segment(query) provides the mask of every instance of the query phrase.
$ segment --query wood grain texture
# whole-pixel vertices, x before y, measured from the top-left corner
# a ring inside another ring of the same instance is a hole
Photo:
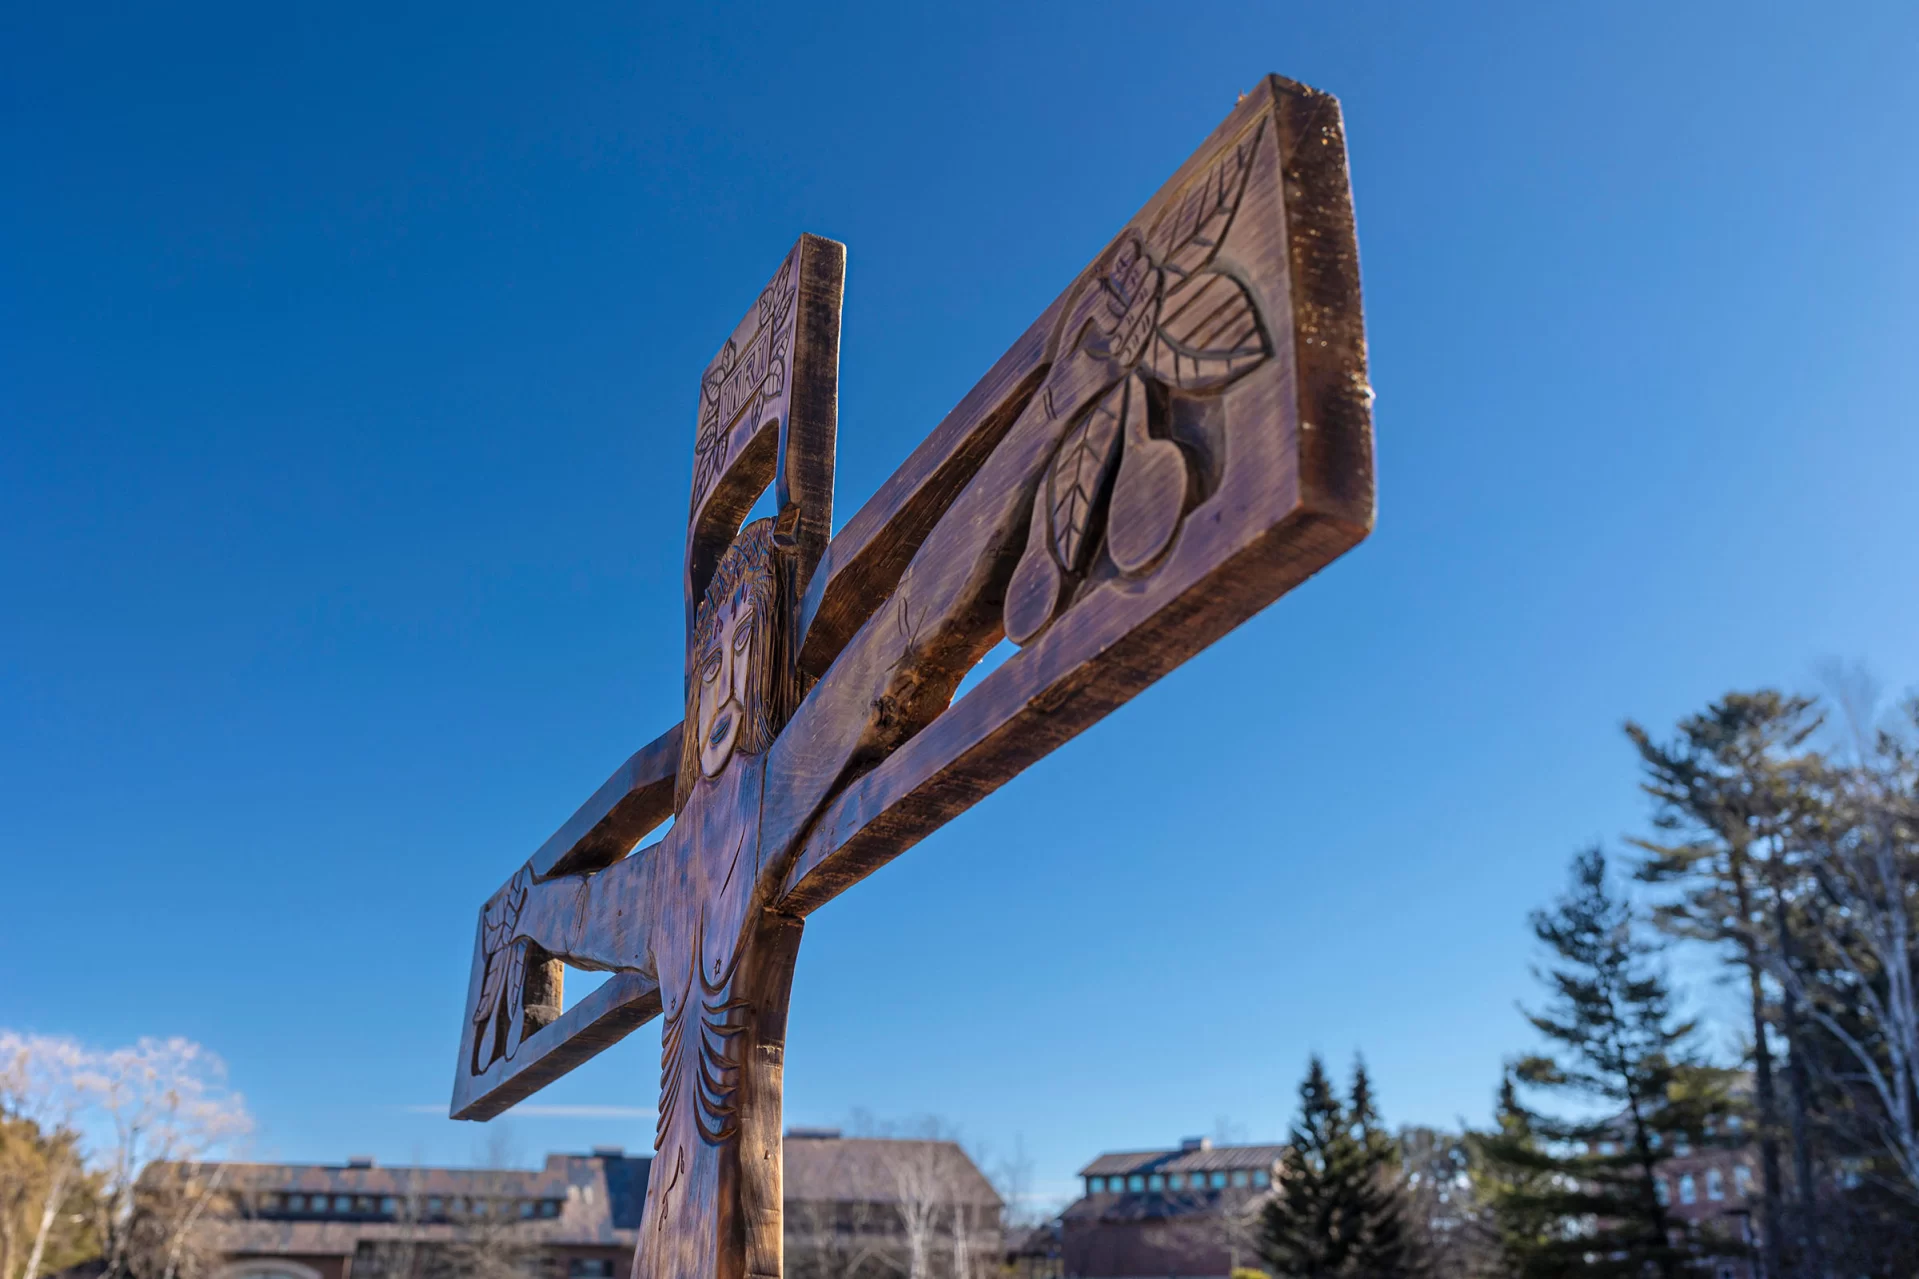
[[[809,912],[1362,540],[1373,522],[1371,425],[1353,228],[1337,102],[1277,78],[1250,96],[1066,293],[1052,360],[1014,423],[920,541],[892,588],[844,647],[771,752],[765,839],[800,841],[782,909]],[[1184,480],[1140,484],[1127,531],[1155,517],[1161,527],[1121,564],[1111,552],[1111,508],[1140,439],[1176,458]],[[1023,647],[956,705],[950,701],[960,679],[1019,620]],[[1083,479],[1087,489],[1076,505],[1065,491]],[[1026,571],[1039,583],[1019,598]]]
[[[603,868],[626,856],[642,838],[672,815],[675,782],[682,755],[681,725],[676,724],[633,755],[535,852],[529,863],[536,878],[582,873]]]
[[[793,509],[797,573],[802,590],[823,555],[831,529],[837,405],[837,367],[845,246],[818,236],[803,235],[703,374],[697,416],[693,492],[689,514],[684,589],[689,638],[704,591],[721,557],[761,493],[773,486],[778,510]]]
[[[1261,83],[1090,264],[829,544],[841,248],[803,236],[703,378],[686,555],[686,719],[629,760],[481,910],[454,1100],[456,1118],[494,1115],[648,1018],[663,1015],[659,1127],[635,1279],[775,1279],[781,1273],[780,1110],[787,1004],[805,916],[1354,546],[1373,526],[1372,428],[1351,201],[1338,105],[1331,97],[1275,77]],[[560,1012],[562,964],[617,974],[576,1008]],[[1019,650],[957,702],[959,682],[1004,637]],[[765,486],[776,486],[778,518],[738,527]],[[676,821],[656,844],[631,850],[672,811]]]

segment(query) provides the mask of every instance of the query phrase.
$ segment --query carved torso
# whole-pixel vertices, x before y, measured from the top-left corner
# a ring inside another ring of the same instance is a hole
[[[752,977],[757,966],[753,943],[765,893],[759,888],[759,809],[765,757],[736,757],[718,778],[699,782],[656,859],[654,900],[686,904],[655,927],[654,956],[661,984],[664,1017],[656,1162],[649,1187],[636,1279],[737,1279],[726,1273],[724,1241],[737,1238],[742,1169],[740,1155],[744,1061],[760,1048]]]

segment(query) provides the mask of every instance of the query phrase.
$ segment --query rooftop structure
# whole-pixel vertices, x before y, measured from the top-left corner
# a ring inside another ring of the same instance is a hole
[[[637,1242],[652,1159],[601,1146],[591,1154],[549,1154],[542,1169],[385,1167],[362,1155],[337,1165],[227,1163],[197,1165],[189,1170],[203,1184],[218,1184],[215,1206],[201,1227],[208,1250],[221,1259],[214,1279],[446,1279],[481,1271],[544,1279],[626,1279]],[[999,1198],[971,1160],[951,1141],[842,1138],[836,1130],[795,1130],[786,1145],[784,1191],[789,1270],[794,1274],[891,1276],[916,1227],[926,1234],[919,1246],[948,1261],[956,1253],[997,1263],[1001,1250]]]
[[[1103,1153],[1080,1170],[1086,1194],[1061,1214],[1063,1270],[1068,1279],[1221,1279],[1235,1267],[1252,1261],[1247,1222],[1258,1201],[1272,1192],[1287,1147],[1275,1144],[1217,1146],[1203,1138],[1188,1138],[1172,1149]]]

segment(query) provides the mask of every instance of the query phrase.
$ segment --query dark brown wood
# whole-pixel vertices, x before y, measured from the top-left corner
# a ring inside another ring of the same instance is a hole
[[[538,849],[528,863],[536,878],[583,873],[602,868],[626,856],[644,836],[672,815],[674,787],[682,755],[681,727],[677,724],[633,755]]]
[[[1354,234],[1338,105],[1328,96],[1275,77],[1261,83],[829,544],[841,250],[805,236],[703,379],[687,549],[686,720],[627,762],[482,910],[453,1105],[457,1118],[494,1115],[657,1012],[664,1015],[659,1130],[635,1279],[773,1279],[780,1274],[780,1094],[788,994],[805,916],[1359,542],[1373,523],[1372,438]],[[575,1009],[560,1013],[560,963],[617,974]],[[957,703],[953,693],[982,655],[1009,636],[1020,648]],[[769,484],[780,515],[740,530],[739,522]],[[676,820],[658,843],[630,851],[664,817],[667,796]]]
[[[839,326],[844,272],[844,245],[804,234],[703,375],[697,417],[693,494],[688,524],[685,593],[689,637],[700,600],[719,560],[760,494],[772,485],[780,511],[793,510],[790,529],[802,591],[824,553],[830,535],[836,427]]]

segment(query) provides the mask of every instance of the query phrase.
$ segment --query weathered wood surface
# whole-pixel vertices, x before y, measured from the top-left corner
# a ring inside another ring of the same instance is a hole
[[[626,856],[643,837],[672,816],[674,785],[682,759],[681,725],[675,725],[628,759],[528,861],[536,878],[598,870]]]
[[[455,1117],[492,1116],[656,1013],[664,1013],[659,1142],[635,1276],[779,1275],[779,1108],[787,998],[804,916],[1337,557],[1369,532],[1373,515],[1372,439],[1354,231],[1338,105],[1330,97],[1273,77],[1251,94],[829,543],[841,249],[803,237],[703,378],[687,545],[687,719],[628,761],[482,910],[454,1100]],[[617,974],[576,1009],[559,1012],[563,964]],[[983,655],[1008,636],[1019,650],[956,703],[954,690]],[[739,530],[739,521],[770,484],[779,516]],[[676,821],[661,841],[628,854],[671,811]]]

